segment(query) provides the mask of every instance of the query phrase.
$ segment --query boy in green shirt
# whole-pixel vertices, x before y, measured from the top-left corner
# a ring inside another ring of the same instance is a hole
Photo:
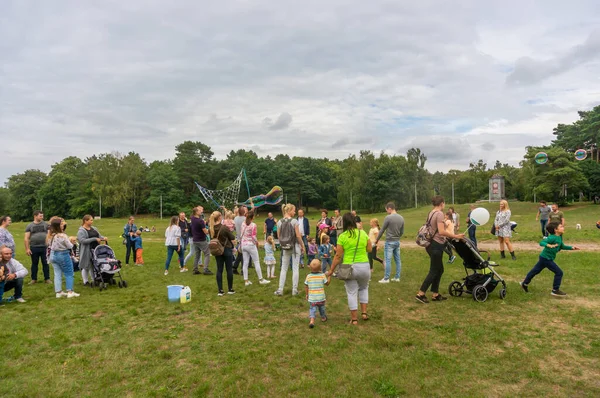
[[[570,246],[564,245],[562,238],[564,231],[564,225],[554,222],[546,226],[549,236],[540,242],[540,246],[545,247],[540,255],[538,263],[531,269],[525,278],[520,284],[524,291],[528,293],[528,286],[532,279],[546,267],[555,274],[551,295],[562,297],[568,295],[559,289],[562,282],[563,272],[554,261],[557,255],[560,250],[580,250],[575,246]]]

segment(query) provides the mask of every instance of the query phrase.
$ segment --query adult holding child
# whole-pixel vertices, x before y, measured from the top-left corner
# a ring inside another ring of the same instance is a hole
[[[78,230],[77,237],[79,244],[79,268],[81,271],[82,278],[84,285],[88,284],[91,278],[93,282],[92,259],[92,254],[95,248],[104,241],[107,242],[107,238],[102,236],[98,230],[93,226],[94,220],[92,216],[88,214],[83,216],[82,224]]]
[[[429,303],[425,293],[431,288],[432,296],[432,301],[443,301],[448,299],[439,294],[439,286],[441,278],[444,272],[443,259],[443,255],[446,242],[446,238],[456,239],[460,239],[464,238],[464,234],[456,234],[451,230],[447,230],[444,221],[444,214],[445,202],[443,196],[434,196],[432,199],[433,208],[428,215],[427,222],[432,235],[432,239],[426,250],[430,258],[430,269],[416,296],[416,301],[426,304]]]
[[[505,244],[508,249],[512,258],[512,260],[516,260],[516,258],[510,238],[512,237],[512,232],[510,219],[511,217],[511,213],[508,202],[505,200],[500,200],[499,210],[496,215],[494,224],[496,231],[496,235],[498,238],[500,249],[501,258],[505,258]]]
[[[228,289],[228,294],[235,294],[233,287],[233,251],[235,238],[230,228],[223,224],[222,215],[219,211],[216,211],[211,214],[210,221],[210,230],[212,239],[217,240],[223,247],[223,254],[215,256],[217,267],[216,279],[218,288],[218,296],[224,296],[223,283],[223,270],[226,270]]]
[[[241,236],[237,238],[241,241],[241,249],[243,257],[243,275],[246,287],[252,284],[248,276],[248,268],[251,259],[254,264],[260,284],[269,284],[270,282],[262,277],[262,273],[260,265],[260,260],[258,251],[257,228],[256,224],[253,222],[254,218],[254,211],[252,210],[247,213],[245,221],[242,226]]]
[[[0,218],[0,246],[5,246],[11,249],[13,257],[15,254],[15,250],[16,246],[15,243],[14,238],[10,232],[9,233],[8,227],[11,225],[12,221],[10,216],[4,216]]]
[[[304,255],[305,250],[299,228],[297,219],[295,219],[296,209],[295,205],[291,204],[287,204],[283,206],[283,218],[277,224],[277,228],[279,235],[279,239],[282,251],[282,265],[280,273],[279,288],[273,293],[278,296],[282,296],[286,279],[290,261],[292,261],[292,296],[298,295],[299,269],[299,256]]]
[[[367,233],[357,228],[355,217],[349,212],[344,214],[342,218],[343,232],[338,238],[336,249],[336,253],[330,270],[325,274],[330,278],[340,264],[348,265],[352,265],[352,271],[350,279],[344,280],[345,286],[351,318],[350,324],[354,325],[358,325],[358,306],[360,302],[362,320],[367,321],[369,318],[367,310],[368,304],[368,291],[370,276],[370,267],[367,253],[371,252],[372,246]]]
[[[80,296],[73,290],[74,280],[74,276],[73,263],[71,257],[71,250],[73,246],[68,237],[64,232],[66,225],[65,220],[59,217],[55,217],[50,221],[49,232],[47,239],[47,243],[51,250],[50,259],[54,269],[54,282],[56,298],[64,298],[62,297],[73,298]],[[62,283],[63,275],[65,280],[66,292],[62,290]]]
[[[138,229],[134,222],[135,220],[133,216],[130,216],[127,223],[124,227],[124,231],[123,236],[125,240],[126,248],[126,265],[129,265],[129,260],[132,253],[133,253],[133,262],[136,263],[135,248],[135,244],[132,239]]]

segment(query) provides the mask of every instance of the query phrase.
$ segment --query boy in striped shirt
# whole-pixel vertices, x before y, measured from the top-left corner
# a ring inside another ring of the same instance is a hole
[[[314,324],[317,308],[319,311],[322,322],[328,321],[325,310],[325,303],[326,299],[324,287],[326,285],[330,285],[328,279],[321,269],[321,260],[315,259],[310,262],[311,273],[307,275],[305,282],[306,299],[309,303],[310,308],[309,313],[310,322],[309,324],[309,328],[314,328]]]

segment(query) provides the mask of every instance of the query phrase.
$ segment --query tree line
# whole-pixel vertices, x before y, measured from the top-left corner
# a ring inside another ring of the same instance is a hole
[[[381,212],[386,202],[394,201],[399,208],[427,205],[433,194],[441,194],[450,200],[453,194],[455,203],[466,203],[488,199],[488,179],[495,174],[505,176],[506,198],[530,201],[536,198],[566,203],[584,197],[600,196],[600,105],[589,111],[579,112],[580,119],[569,125],[559,124],[554,130],[555,140],[548,147],[529,147],[518,168],[498,161],[491,167],[482,160],[469,164],[469,169],[430,173],[426,168],[427,155],[417,148],[412,148],[405,154],[374,153],[367,150],[340,160],[306,157],[293,157],[283,154],[261,157],[252,151],[242,150],[232,151],[223,159],[216,159],[210,147],[200,142],[186,141],[176,146],[176,153],[173,159],[147,163],[138,153],[103,153],[86,158],[68,157],[53,165],[49,173],[32,169],[10,176],[4,188],[0,188],[0,213],[10,215],[15,220],[29,220],[33,210],[43,207],[44,213],[77,219],[84,214],[98,215],[102,199],[102,216],[120,217],[132,214],[158,213],[162,203],[163,214],[173,214],[199,204],[212,208],[212,204],[204,201],[194,182],[210,189],[221,189],[231,185],[241,170],[245,169],[251,195],[266,194],[275,184],[282,187],[288,201],[302,207],[354,208],[364,212]],[[590,154],[586,160],[577,161],[573,154],[577,149],[586,149]],[[540,151],[548,153],[547,164],[537,164],[533,158]],[[242,186],[239,201],[247,200],[247,190]]]

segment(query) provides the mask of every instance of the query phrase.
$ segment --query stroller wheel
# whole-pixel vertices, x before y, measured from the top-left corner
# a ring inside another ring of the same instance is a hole
[[[462,285],[461,282],[457,281],[453,281],[449,286],[448,291],[450,296],[457,297],[461,296],[463,293]]]
[[[123,287],[121,281],[118,282],[118,287],[121,288]]]
[[[504,300],[506,296],[506,290],[507,289],[503,288],[499,291],[499,295],[502,300]]]
[[[486,288],[482,285],[478,285],[474,287],[472,294],[474,300],[478,302],[484,302],[487,300],[488,296],[488,292]]]
[[[127,289],[128,285],[126,281],[122,281],[122,284],[125,289],[126,287]]]

